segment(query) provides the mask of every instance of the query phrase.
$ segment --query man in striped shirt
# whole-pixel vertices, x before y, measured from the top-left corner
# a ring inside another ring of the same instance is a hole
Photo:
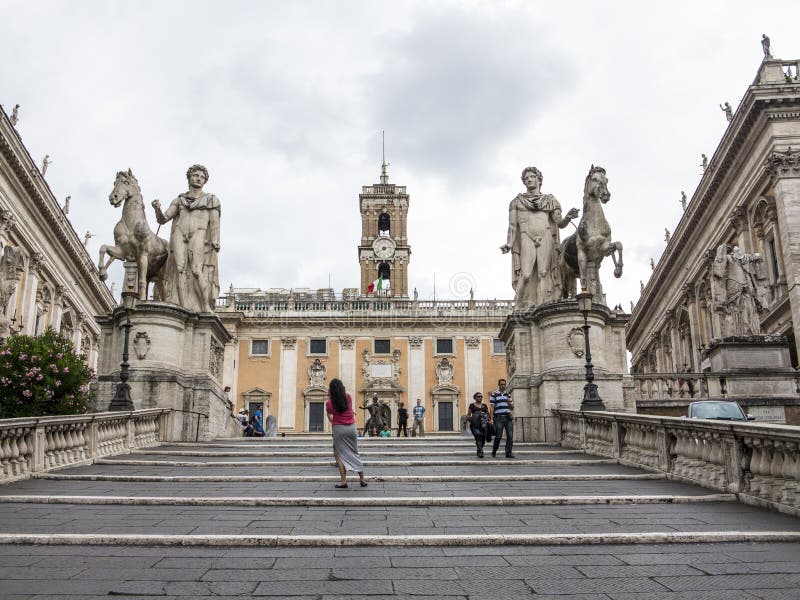
[[[489,422],[494,424],[495,430],[495,436],[493,442],[492,457],[495,457],[504,431],[506,435],[505,448],[505,454],[506,458],[515,458],[512,452],[513,440],[513,402],[509,394],[505,393],[506,385],[506,380],[501,378],[498,382],[498,389],[490,393]]]
[[[423,438],[425,433],[424,428],[424,420],[425,408],[422,404],[421,399],[417,399],[417,403],[412,410],[413,416],[412,437],[416,436],[417,429],[419,429],[419,436]]]

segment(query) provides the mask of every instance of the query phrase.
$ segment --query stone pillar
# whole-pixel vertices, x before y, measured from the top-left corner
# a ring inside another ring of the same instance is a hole
[[[689,316],[689,331],[691,347],[688,354],[693,358],[690,368],[693,371],[700,371],[699,359],[697,349],[701,343],[701,339],[699,329],[699,323],[698,306],[694,284],[690,283],[684,285],[684,292],[687,298],[687,305]]]
[[[59,332],[61,328],[61,321],[63,313],[63,298],[66,292],[66,288],[61,285],[56,286],[53,302],[49,325],[57,332]]]
[[[81,345],[83,337],[83,329],[82,329],[84,321],[87,319],[87,314],[80,312],[76,316],[75,328],[73,332],[73,343],[75,347],[76,351],[80,352]]]
[[[777,213],[780,226],[780,242],[783,253],[783,269],[786,279],[796,345],[800,352],[800,335],[796,335],[800,329],[800,237],[796,235],[800,228],[800,154],[789,150],[781,152],[775,151],[766,159],[765,168],[773,179]]]
[[[424,347],[424,339],[420,336],[410,336],[409,341],[408,372],[408,405],[409,415],[411,415],[411,410],[416,404],[416,399],[419,398],[426,402],[425,362]]]
[[[17,315],[17,324],[21,318],[24,326],[22,333],[29,335],[35,335],[36,311],[36,296],[40,275],[39,271],[44,261],[44,256],[40,253],[36,252],[30,256],[27,274],[26,273],[21,315]]]
[[[281,366],[279,380],[279,393],[278,430],[295,431],[295,426],[297,391],[297,360],[296,337],[283,337],[281,341]]]
[[[472,401],[472,397],[475,392],[484,392],[483,383],[482,342],[480,336],[469,336],[465,337],[466,355],[465,365],[466,399],[467,405]]]
[[[355,392],[356,370],[355,338],[351,336],[343,336],[339,338],[339,377],[343,383],[346,390],[350,391],[352,397],[355,397],[354,390]]]

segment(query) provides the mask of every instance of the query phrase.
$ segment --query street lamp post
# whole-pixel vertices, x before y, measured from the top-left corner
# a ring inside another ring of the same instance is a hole
[[[594,378],[593,365],[591,361],[591,356],[589,334],[588,314],[592,306],[592,293],[582,293],[576,295],[579,309],[583,312],[584,324],[582,328],[584,333],[586,362],[586,383],[584,387],[584,394],[580,408],[581,411],[605,411],[606,409],[599,394],[597,386],[594,382]]]
[[[130,313],[134,308],[136,300],[135,294],[128,292],[122,292],[122,302],[125,309],[124,337],[122,359],[120,377],[120,381],[116,387],[116,392],[109,405],[108,411],[133,411],[135,408],[130,392],[129,377],[129,339],[132,326],[130,318]]]

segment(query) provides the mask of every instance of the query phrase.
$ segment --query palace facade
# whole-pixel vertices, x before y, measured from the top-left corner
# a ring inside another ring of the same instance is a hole
[[[97,269],[87,251],[49,187],[37,164],[33,161],[7,114],[0,107],[0,249],[2,253],[0,304],[4,334],[41,334],[48,326],[72,339],[77,349],[86,356],[90,366],[96,369],[100,328],[94,316],[110,312],[117,305],[109,290],[99,279]]]
[[[360,288],[348,288],[337,294],[331,289],[232,289],[220,301],[217,313],[235,340],[226,347],[224,384],[229,386],[237,407],[253,409],[263,403],[265,415],[275,415],[279,432],[324,431],[329,425],[324,413],[328,382],[335,376],[341,379],[358,407],[376,396],[391,407],[392,426],[396,428],[399,402],[409,409],[420,399],[426,408],[427,431],[455,431],[474,393],[495,390],[498,379],[506,377],[506,356],[502,341],[496,337],[505,318],[513,309],[512,301],[437,301],[419,300],[415,291],[409,298],[408,270],[411,254],[406,224],[410,198],[405,187],[389,183],[385,163],[378,184],[363,187],[358,199],[363,231],[357,246],[361,275]],[[364,411],[356,410],[358,427],[364,426]]]
[[[763,303],[759,311],[761,333],[784,336],[788,342],[790,366],[797,367],[800,332],[800,89],[797,60],[764,59],[752,84],[747,89],[661,257],[644,289],[627,327],[626,340],[631,356],[638,411],[656,414],[685,414],[685,404],[694,399],[730,397],[731,380],[749,376],[768,393],[776,376],[765,373],[712,373],[707,358],[711,342],[727,336],[724,312],[714,298],[714,261],[723,243],[747,254],[759,254]],[[800,400],[796,391],[756,400],[746,397],[739,398],[758,419],[800,424]]]

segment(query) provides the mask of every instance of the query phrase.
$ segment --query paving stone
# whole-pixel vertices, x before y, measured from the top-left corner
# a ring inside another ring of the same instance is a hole
[[[525,583],[537,594],[560,594],[605,593],[632,592],[641,593],[663,591],[669,589],[653,580],[643,577],[636,577],[632,578],[603,578],[581,579],[526,579]]]
[[[777,574],[749,574],[745,575],[712,575],[681,577],[658,577],[653,580],[662,584],[668,589],[676,591],[699,591],[729,589],[751,590],[774,589],[797,589],[797,582],[788,576]]]

